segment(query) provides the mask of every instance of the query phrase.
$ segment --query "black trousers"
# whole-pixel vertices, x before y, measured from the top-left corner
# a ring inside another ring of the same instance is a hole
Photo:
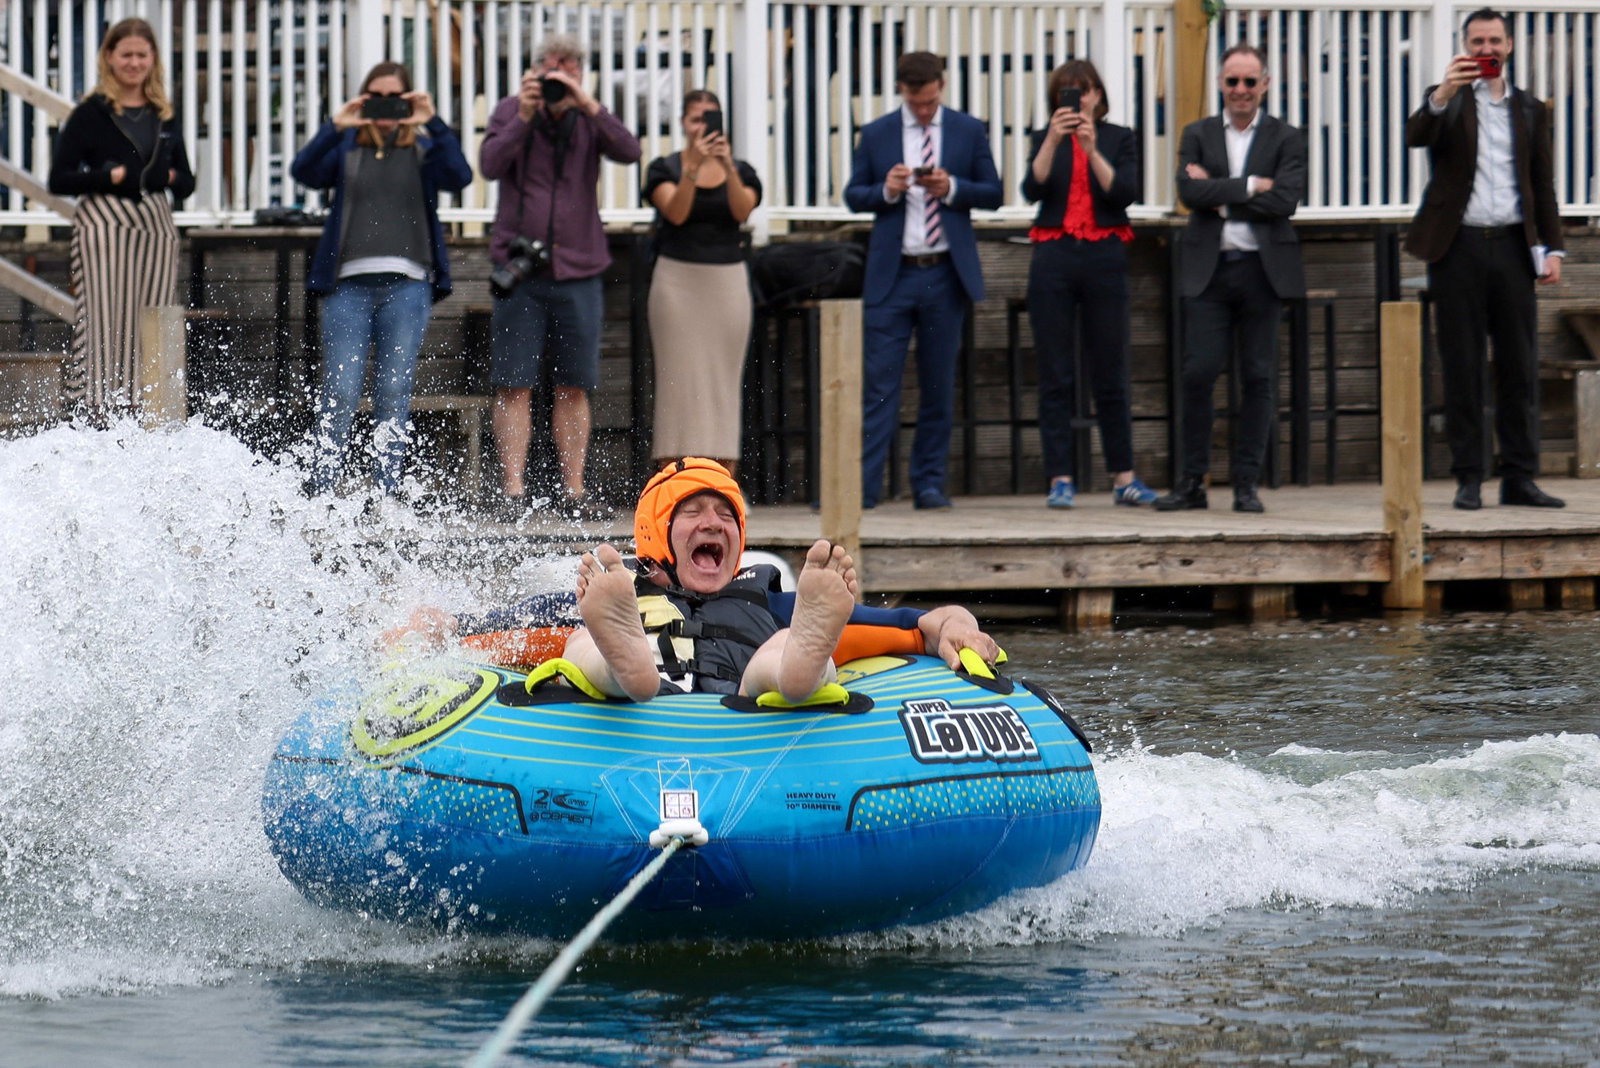
[[[1092,393],[1107,471],[1117,473],[1133,469],[1129,368],[1129,290],[1126,248],[1118,237],[1091,242],[1070,238],[1035,243],[1029,269],[1027,299],[1039,375],[1039,421],[1046,477],[1075,476],[1076,466],[1073,428],[1077,325],[1082,322],[1084,351],[1082,365]]]
[[[1539,390],[1537,344],[1537,307],[1531,258],[1521,226],[1488,229],[1463,226],[1446,254],[1428,268],[1429,291],[1435,307],[1437,344],[1442,370],[1447,435],[1452,453],[1452,471],[1459,481],[1482,481],[1492,460],[1484,435],[1485,375],[1489,339],[1493,340],[1495,412],[1494,419],[1503,476],[1534,478],[1539,470]]]
[[[1270,436],[1276,429],[1274,382],[1279,362],[1278,339],[1283,303],[1273,290],[1257,253],[1230,259],[1224,257],[1201,295],[1184,299],[1185,326],[1182,366],[1182,475],[1195,478],[1205,477],[1210,467],[1215,385],[1228,364],[1238,335],[1240,408],[1232,449],[1231,480],[1234,485],[1259,483]]]

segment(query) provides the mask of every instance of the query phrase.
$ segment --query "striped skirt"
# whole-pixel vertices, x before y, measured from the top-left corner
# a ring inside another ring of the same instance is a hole
[[[139,203],[111,195],[93,194],[80,199],[73,220],[70,270],[76,299],[71,354],[63,369],[64,397],[68,405],[99,414],[132,406],[139,390],[140,317],[143,307],[172,304],[175,300],[178,259],[178,236],[166,194],[146,195]]]

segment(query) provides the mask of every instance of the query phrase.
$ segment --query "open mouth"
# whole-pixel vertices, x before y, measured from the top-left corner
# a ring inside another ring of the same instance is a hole
[[[695,545],[692,550],[690,556],[692,564],[698,568],[714,571],[721,568],[725,553],[724,547],[720,544],[713,542],[706,542]]]

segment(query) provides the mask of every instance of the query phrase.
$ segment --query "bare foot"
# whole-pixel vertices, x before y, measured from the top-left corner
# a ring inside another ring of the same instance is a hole
[[[797,596],[788,638],[784,646],[778,675],[779,691],[786,700],[799,701],[815,692],[823,682],[831,657],[855,604],[858,587],[853,559],[842,547],[819,539],[808,551],[797,584]]]
[[[585,553],[580,564],[577,591],[578,607],[588,633],[622,691],[630,700],[642,701],[654,696],[659,690],[660,680],[640,618],[633,574],[623,563],[619,552],[608,544],[601,544],[593,554]]]

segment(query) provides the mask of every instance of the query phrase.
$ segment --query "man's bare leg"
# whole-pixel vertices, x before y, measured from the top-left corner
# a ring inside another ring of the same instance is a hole
[[[643,702],[657,694],[661,680],[640,618],[633,574],[623,563],[619,551],[604,543],[591,554],[585,553],[580,564],[577,591],[578,606],[585,625],[568,639],[565,654],[601,692]]]
[[[531,389],[504,387],[496,387],[495,402],[491,410],[491,425],[502,477],[502,491],[507,497],[520,498],[526,493],[525,472],[531,436]]]
[[[552,410],[552,431],[565,493],[570,497],[581,498],[585,493],[585,474],[586,456],[591,430],[591,415],[589,394],[577,387],[556,387]]]
[[[853,559],[843,548],[819,539],[808,551],[797,584],[797,599],[790,627],[771,637],[755,654],[745,671],[740,692],[752,696],[776,689],[790,703],[803,700],[833,678],[832,655],[854,606],[858,588]]]

